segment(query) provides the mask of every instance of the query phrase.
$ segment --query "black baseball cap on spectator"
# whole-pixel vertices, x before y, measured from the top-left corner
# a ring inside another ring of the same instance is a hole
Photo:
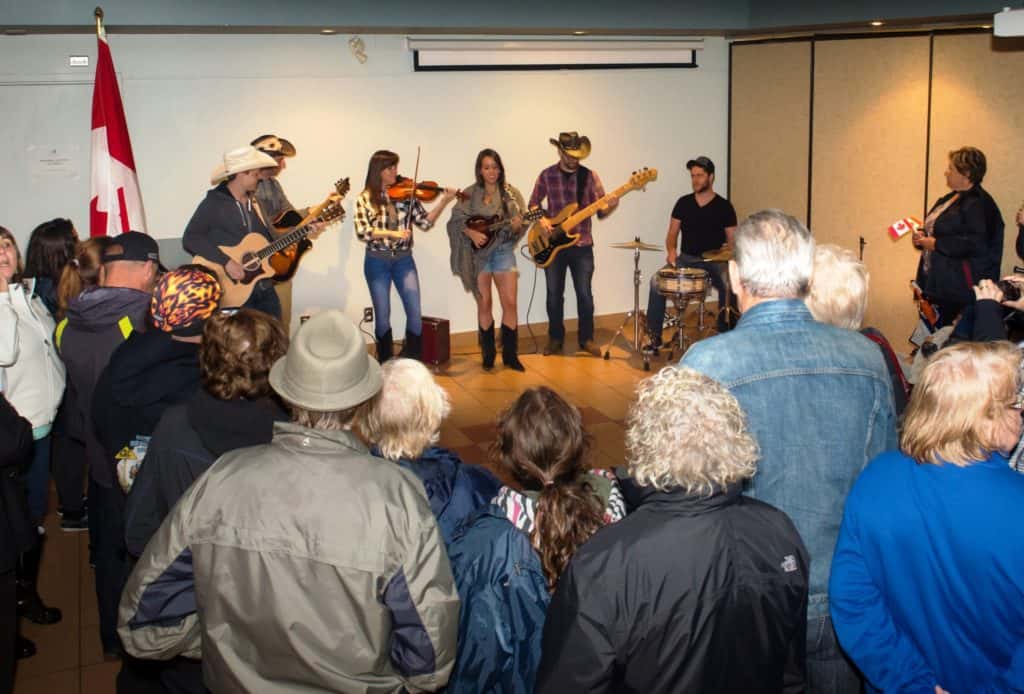
[[[102,262],[105,263],[115,261],[133,261],[142,262],[151,261],[159,264],[159,247],[156,240],[146,234],[136,231],[129,231],[111,238],[103,253]]]
[[[689,170],[696,166],[704,169],[707,174],[715,174],[715,164],[706,156],[702,155],[688,161],[686,165],[687,170]]]

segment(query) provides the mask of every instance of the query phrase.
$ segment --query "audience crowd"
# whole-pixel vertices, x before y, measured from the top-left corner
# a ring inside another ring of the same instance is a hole
[[[71,221],[57,218],[35,228],[23,255],[12,233],[0,228],[0,692],[10,689],[16,658],[31,657],[36,646],[18,635],[18,617],[49,625],[63,618],[36,590],[52,476],[62,531],[89,531],[102,648],[109,659],[121,661],[120,692],[822,692],[1024,692],[1024,538],[1015,515],[1024,502],[1024,477],[1015,469],[1024,411],[1024,353],[1007,339],[1004,312],[1024,308],[993,281],[998,256],[991,244],[975,247],[980,279],[971,296],[943,270],[970,250],[953,215],[983,223],[999,212],[980,186],[985,161],[967,148],[950,154],[950,189],[928,216],[939,242],[921,241],[920,281],[938,292],[949,339],[918,354],[913,376],[881,331],[863,325],[870,280],[865,266],[850,250],[816,243],[806,226],[780,210],[760,210],[737,225],[727,279],[742,315],[734,330],[695,343],[680,360],[639,383],[626,423],[626,458],[612,470],[591,467],[592,439],[577,407],[549,387],[528,387],[497,416],[487,467],[463,462],[455,451],[438,446],[450,399],[428,369],[416,359],[373,360],[357,327],[338,310],[320,311],[288,335],[279,319],[254,308],[222,308],[219,278],[200,265],[163,268],[155,240],[138,232],[80,242]]]

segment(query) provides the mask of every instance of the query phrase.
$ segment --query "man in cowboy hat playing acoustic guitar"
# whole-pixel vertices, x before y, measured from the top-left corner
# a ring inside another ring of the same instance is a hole
[[[567,269],[571,272],[577,299],[579,348],[595,356],[601,356],[601,350],[594,341],[594,305],[592,287],[594,268],[593,241],[591,233],[592,220],[588,218],[579,223],[573,230],[581,235],[578,244],[561,251],[545,269],[547,290],[546,304],[549,323],[549,341],[544,350],[545,355],[562,353],[565,332],[563,320],[565,278]],[[578,203],[581,208],[591,204],[606,194],[598,174],[581,165],[580,160],[590,155],[591,147],[590,139],[575,132],[561,132],[557,139],[551,138],[550,142],[558,148],[559,162],[543,170],[539,175],[530,198],[529,207],[537,207],[546,199],[546,209],[555,214],[570,203]],[[611,197],[603,210],[598,212],[598,218],[604,218],[618,205],[618,198]],[[545,230],[551,232],[549,219],[541,218],[540,223]]]
[[[223,266],[225,273],[232,279],[239,280],[244,277],[244,270],[238,262],[229,258],[219,247],[237,245],[247,234],[257,233],[266,237],[269,242],[274,240],[253,198],[263,174],[263,170],[276,168],[278,164],[272,157],[250,146],[225,152],[222,163],[211,173],[211,182],[214,186],[200,203],[186,227],[182,241],[184,249],[191,254]],[[281,305],[270,279],[258,281],[244,307],[260,310],[281,319]]]

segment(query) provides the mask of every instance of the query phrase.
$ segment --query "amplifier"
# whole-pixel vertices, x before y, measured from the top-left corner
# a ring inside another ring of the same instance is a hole
[[[447,319],[425,316],[421,319],[423,324],[422,337],[422,362],[429,365],[437,366],[446,363],[450,360],[450,325]]]

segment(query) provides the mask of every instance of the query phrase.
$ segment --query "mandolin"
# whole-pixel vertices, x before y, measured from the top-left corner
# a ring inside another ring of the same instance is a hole
[[[276,254],[298,244],[314,231],[314,224],[336,222],[344,217],[340,195],[332,194],[320,204],[310,209],[305,218],[289,232],[269,243],[264,235],[257,233],[249,233],[236,245],[219,247],[228,257],[241,265],[245,273],[242,279],[236,281],[230,277],[223,266],[201,256],[195,256],[191,262],[210,268],[217,276],[222,288],[220,307],[240,307],[249,299],[258,281],[276,275],[269,261]]]
[[[528,233],[528,248],[534,262],[541,267],[548,267],[560,251],[576,245],[579,240],[579,234],[572,233],[572,229],[584,220],[599,212],[611,196],[620,197],[636,189],[645,189],[646,184],[657,179],[657,170],[645,168],[633,173],[628,182],[582,209],[578,209],[578,203],[572,203],[562,208],[556,216],[549,219],[552,226],[550,235],[545,236],[543,228],[539,220],[531,226]]]
[[[483,250],[491,246],[495,240],[499,236],[498,232],[510,225],[510,220],[497,215],[487,216],[475,215],[468,218],[465,223],[466,227],[476,232],[484,234],[487,238],[486,242],[480,247],[473,246],[475,251]],[[522,214],[523,223],[531,223],[545,216],[546,212],[538,207]]]
[[[296,244],[291,245],[270,257],[269,262],[275,273],[273,279],[277,281],[286,281],[291,279],[295,274],[302,256],[312,247],[312,240],[304,238]],[[302,218],[296,210],[292,209],[281,213],[272,223],[273,228],[276,234],[287,234],[302,223]],[[339,200],[347,194],[350,188],[349,179],[346,177],[335,182],[334,187]],[[341,221],[340,217],[337,221]]]

